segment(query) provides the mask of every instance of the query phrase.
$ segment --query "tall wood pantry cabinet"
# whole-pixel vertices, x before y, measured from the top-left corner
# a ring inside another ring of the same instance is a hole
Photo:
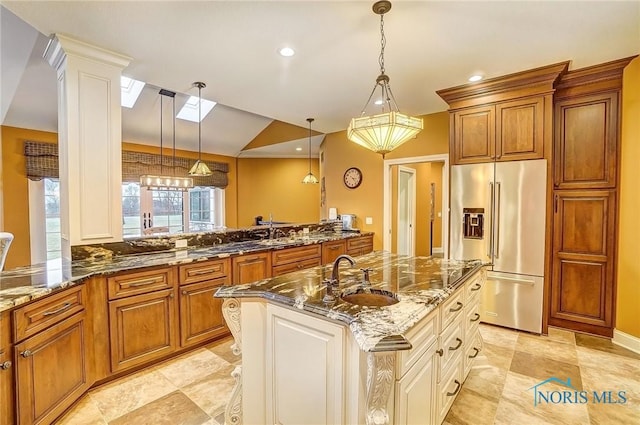
[[[549,324],[562,327],[611,337],[613,333],[616,285],[616,254],[619,176],[622,77],[624,67],[634,58],[632,57],[569,72],[562,76],[556,90],[554,108],[553,246],[552,253],[552,277],[549,298]]]

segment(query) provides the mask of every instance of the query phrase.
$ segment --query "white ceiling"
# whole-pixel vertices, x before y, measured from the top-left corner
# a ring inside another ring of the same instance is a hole
[[[55,74],[40,57],[49,34],[61,33],[135,58],[123,74],[152,84],[132,110],[123,109],[123,136],[126,141],[155,144],[158,136],[158,86],[185,94],[197,94],[191,83],[204,80],[203,97],[220,102],[202,123],[203,151],[235,156],[274,119],[306,128],[306,117],[315,117],[314,130],[327,133],[346,129],[350,118],[359,114],[378,74],[379,18],[371,10],[372,1],[182,1],[148,2],[126,1],[97,2],[93,1],[46,2],[1,0],[2,4],[40,33],[30,52],[24,28],[2,15],[2,100],[11,99],[3,124],[52,131],[56,130]],[[446,110],[446,104],[435,94],[436,90],[462,84],[475,71],[493,77],[571,59],[571,70],[640,53],[640,1],[470,1],[394,1],[392,10],[385,16],[386,50],[386,70],[401,111],[411,114],[423,114]],[[176,127],[178,148],[197,149],[197,124],[179,121]],[[9,84],[24,57],[31,57],[18,84]],[[298,52],[291,58],[280,57],[276,51],[287,44]],[[276,149],[289,149],[303,141],[295,141]],[[267,147],[253,154],[273,156]],[[314,138],[314,154],[322,138]]]

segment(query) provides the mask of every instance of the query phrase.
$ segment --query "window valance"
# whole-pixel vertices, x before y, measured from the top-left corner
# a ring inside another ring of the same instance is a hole
[[[173,157],[162,155],[162,167],[161,163],[161,155],[155,154],[122,150],[122,182],[138,182],[141,175],[149,174],[154,175],[167,175],[186,176],[195,159],[180,157],[175,157],[175,168]],[[24,153],[26,161],[26,174],[29,179],[38,180],[45,178],[59,178],[58,159],[58,144],[30,141],[24,141]],[[204,160],[213,172],[212,176],[194,177],[194,185],[199,186],[225,188],[228,184],[228,175],[229,167],[227,163]]]

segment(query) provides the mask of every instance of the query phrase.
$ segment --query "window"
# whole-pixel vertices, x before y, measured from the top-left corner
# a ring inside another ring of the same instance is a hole
[[[154,234],[165,234],[208,231],[224,226],[224,189],[201,187],[196,187],[188,192],[153,190],[144,189],[137,183],[122,183],[123,224],[123,236],[138,236]]]
[[[61,257],[61,245],[60,222],[60,188],[59,181],[55,179],[44,178],[44,183],[45,236],[46,244],[46,260],[56,259]]]

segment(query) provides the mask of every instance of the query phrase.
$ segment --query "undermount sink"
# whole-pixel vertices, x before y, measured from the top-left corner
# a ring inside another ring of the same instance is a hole
[[[365,288],[360,288],[355,291],[351,291],[342,294],[340,298],[344,301],[353,304],[361,306],[366,306],[379,307],[392,305],[399,302],[395,294],[386,290]]]

